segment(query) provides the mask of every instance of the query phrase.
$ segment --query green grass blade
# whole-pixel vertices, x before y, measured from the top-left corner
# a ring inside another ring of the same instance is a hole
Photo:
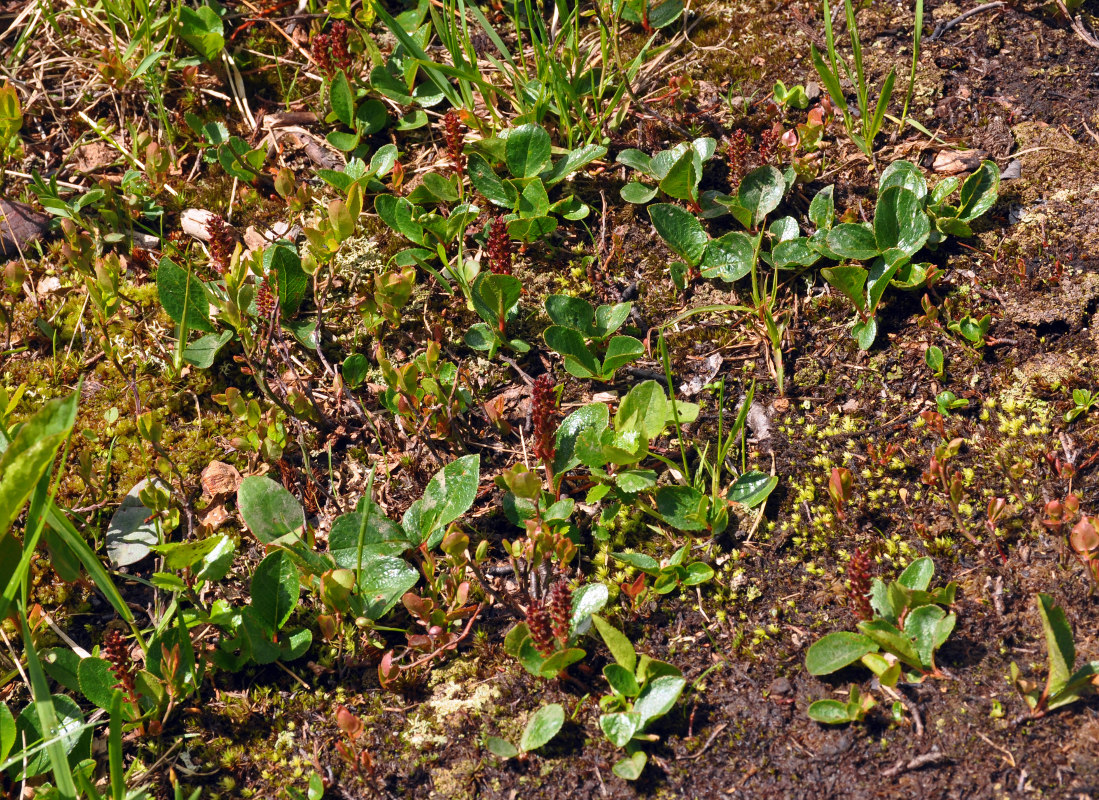
[[[906,120],[910,103],[914,93],[914,87],[922,37],[922,33],[924,10],[924,0],[916,0],[913,39],[913,54],[907,91],[901,117],[901,128]]]
[[[873,118],[868,129],[864,130],[867,146],[873,150],[873,140],[882,128],[885,113],[892,95],[896,76],[895,70],[891,70],[883,84]]]
[[[56,713],[46,676],[33,643],[31,631],[27,620],[25,608],[20,604],[19,613],[32,695],[45,741],[52,740],[47,748],[54,780],[59,794],[66,800],[76,800],[78,793],[60,732]]]

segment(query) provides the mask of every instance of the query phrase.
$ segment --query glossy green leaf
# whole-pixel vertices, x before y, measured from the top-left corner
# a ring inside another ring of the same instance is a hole
[[[262,476],[251,476],[243,479],[238,490],[237,502],[240,513],[250,531],[263,543],[268,544],[287,534],[294,533],[300,535],[305,525],[305,515],[300,503],[283,487],[269,478]]]
[[[162,306],[173,321],[189,330],[196,330],[214,334],[215,330],[209,318],[209,304],[202,283],[177,265],[169,258],[165,256],[160,260],[156,277],[158,295]]]
[[[6,537],[14,520],[21,512],[31,493],[50,468],[57,452],[68,436],[75,422],[79,390],[66,397],[48,401],[24,424],[20,427],[0,457],[0,541]]]
[[[832,227],[835,216],[834,193],[834,185],[830,185],[817,192],[810,204],[808,215],[811,222],[815,225],[817,229],[826,231]]]
[[[225,330],[218,334],[207,334],[186,346],[183,353],[183,360],[189,364],[200,369],[209,369],[213,364],[219,351],[232,339],[234,334],[232,330]]]
[[[582,586],[573,593],[569,640],[573,640],[578,636],[583,635],[590,628],[592,616],[602,610],[606,605],[609,599],[609,591],[606,585],[602,583],[592,583]]]
[[[251,605],[268,633],[275,633],[287,622],[298,602],[300,590],[300,581],[298,569],[289,554],[281,550],[276,550],[265,557],[257,567],[251,582]]]
[[[544,303],[547,314],[555,325],[574,329],[586,336],[591,337],[598,336],[594,324],[595,312],[590,303],[583,299],[567,295],[554,294],[549,296]]]
[[[652,204],[648,209],[650,219],[658,233],[672,249],[692,266],[698,265],[710,239],[696,216],[676,205],[668,204]]]
[[[891,187],[902,188],[914,194],[918,200],[922,201],[927,195],[928,189],[926,181],[918,166],[908,161],[900,160],[891,163],[883,171],[879,180],[878,191],[879,197]]]
[[[678,676],[665,675],[656,678],[646,684],[632,709],[641,716],[641,730],[645,728],[649,722],[666,714],[672,709],[686,685],[686,680]]]
[[[642,205],[647,203],[655,197],[659,189],[654,186],[649,186],[635,181],[631,181],[623,186],[620,191],[620,195],[623,200],[628,203]]]
[[[909,589],[920,591],[926,591],[935,572],[934,562],[931,558],[925,556],[913,560],[898,577],[897,582],[902,586]]]
[[[595,161],[604,157],[607,151],[605,146],[590,144],[572,149],[548,171],[540,176],[547,187],[552,187],[574,172]]]
[[[11,751],[15,743],[17,737],[17,733],[15,719],[6,703],[0,701],[0,762],[3,762]]]
[[[847,703],[832,699],[823,699],[813,702],[807,709],[808,716],[815,721],[824,724],[842,724],[854,721]]]
[[[786,183],[781,172],[772,166],[764,166],[750,172],[741,182],[738,192],[738,203],[750,213],[752,230],[758,228],[769,214],[776,209],[781,202],[786,190]]]
[[[660,570],[660,562],[652,556],[643,553],[627,552],[620,552],[618,553],[612,553],[612,557],[616,560],[638,569],[647,574],[654,575],[658,574]]]
[[[912,191],[898,186],[891,186],[879,195],[874,215],[874,234],[878,249],[883,252],[893,249],[899,250],[909,257],[915,254],[927,242],[931,228],[930,221],[924,212],[921,201]]]
[[[537,175],[548,166],[551,152],[551,140],[549,134],[539,125],[531,123],[516,127],[510,131],[505,141],[506,163],[512,175],[517,178],[530,178]]]
[[[877,256],[880,252],[874,232],[865,225],[856,223],[841,223],[828,231],[826,241],[828,248],[841,257],[856,260],[868,260]]]
[[[576,410],[563,420],[557,431],[555,439],[554,473],[560,475],[578,465],[581,461],[576,455],[576,447],[577,439],[582,431],[589,430],[598,435],[607,429],[609,422],[609,410],[607,404],[599,402],[586,405]]]
[[[195,9],[185,5],[179,8],[180,37],[201,56],[204,61],[213,61],[225,46],[224,29],[223,22],[213,7],[203,4]]]
[[[593,614],[592,619],[595,626],[615,661],[632,674],[636,668],[637,660],[636,652],[632,644],[624,634],[600,616]]]
[[[640,714],[633,712],[618,712],[610,714],[605,714],[600,717],[600,726],[606,736],[616,747],[623,748],[631,741],[634,735],[641,730],[641,719]]]
[[[45,739],[41,713],[43,704],[48,703],[53,705],[46,715],[56,720],[56,727],[52,735],[58,737],[59,750],[63,754],[75,755],[80,752],[79,758],[87,757],[83,753],[90,753],[91,730],[85,726],[83,717],[78,705],[66,695],[54,694],[42,699],[33,701],[25,707],[16,720],[17,741],[24,737],[28,750]],[[40,775],[50,770],[53,761],[48,748],[39,750],[28,759],[25,771],[20,768],[15,780]]]
[[[707,529],[706,512],[709,505],[708,498],[692,486],[671,485],[660,487],[655,494],[655,500],[658,513],[665,522],[681,531],[695,531]]]
[[[750,508],[754,508],[762,503],[778,485],[778,477],[757,471],[749,471],[739,476],[730,488],[728,495],[728,499]]]
[[[620,152],[616,158],[616,162],[627,166],[649,175],[651,168],[651,160],[649,156],[638,149],[628,148]]]
[[[354,98],[345,70],[339,69],[331,83],[329,96],[333,111],[337,119],[347,127],[352,129],[355,112],[355,105]]]
[[[309,285],[310,277],[302,268],[301,258],[295,250],[283,244],[275,244],[265,249],[263,256],[263,265],[268,274],[274,276],[278,291],[279,307],[283,318],[291,317],[297,312],[306,294]]]
[[[507,229],[509,236],[513,239],[524,242],[535,242],[548,236],[554,232],[558,225],[557,221],[550,216],[538,216],[515,219],[507,223]]]
[[[608,343],[601,370],[601,376],[604,381],[612,379],[617,369],[642,357],[645,353],[644,345],[638,340],[629,336],[615,336]]]
[[[880,647],[892,653],[911,667],[918,669],[922,669],[924,665],[912,640],[890,623],[883,619],[875,619],[858,623],[858,628],[860,632],[871,639]]]
[[[612,767],[613,774],[625,780],[631,781],[636,780],[641,776],[647,763],[648,756],[642,749],[637,751],[616,762]],[[667,0],[667,2],[676,2],[676,0]]]
[[[641,690],[633,673],[617,663],[612,663],[604,666],[603,675],[614,692],[625,697],[632,698],[637,696]]]
[[[565,712],[563,706],[558,703],[551,703],[541,708],[530,716],[519,743],[520,750],[524,752],[530,752],[543,746],[555,737],[565,722]]]
[[[366,605],[365,614],[369,619],[376,620],[381,618],[393,608],[405,593],[413,589],[419,581],[419,572],[402,559],[390,556],[372,554],[368,560],[365,556],[357,588]]]
[[[636,432],[646,439],[651,440],[660,434],[666,426],[669,414],[667,397],[663,387],[655,381],[650,380],[635,385],[622,401],[615,416],[615,430],[620,435],[629,432]]]
[[[830,674],[859,660],[864,655],[875,651],[879,648],[869,636],[847,631],[841,631],[828,634],[812,644],[806,653],[806,667],[809,673],[816,676]]]
[[[476,454],[462,457],[448,464],[434,476],[425,488],[423,497],[412,504],[403,517],[402,526],[415,546],[425,542],[431,544],[433,539],[439,536],[444,528],[463,514],[471,507],[476,497],[479,480],[480,456]]]
[[[694,201],[697,197],[698,184],[701,178],[701,164],[696,153],[688,148],[674,163],[660,182],[659,188],[669,196],[681,200]]]
[[[143,504],[140,494],[148,484],[149,479],[143,479],[130,490],[124,498],[112,517],[105,535],[108,557],[115,567],[126,566],[139,562],[150,553],[150,547],[159,543],[160,535],[157,516]]]
[[[490,737],[485,738],[485,745],[487,749],[499,758],[510,759],[519,755],[519,750],[511,743],[498,737]]]
[[[696,562],[689,564],[686,568],[687,575],[682,581],[685,586],[693,586],[702,584],[712,580],[715,574],[714,569],[707,564],[700,562]]]
[[[398,556],[414,546],[402,528],[386,516],[379,505],[364,497],[359,502],[355,510],[342,515],[333,522],[329,537],[329,552],[337,565],[346,569],[358,569],[358,555],[360,531],[362,535],[364,557],[376,555]]]
[[[990,161],[983,161],[981,165],[962,185],[960,195],[960,202],[958,217],[965,222],[971,221],[988,211],[997,200],[1000,181],[1000,173],[996,164]]]
[[[741,232],[731,232],[706,243],[700,264],[702,275],[707,278],[719,278],[731,283],[744,277],[750,273],[754,264],[758,240]]]
[[[542,217],[548,214],[550,205],[546,189],[541,180],[534,178],[526,185],[520,195],[517,210],[521,217]]]
[[[512,183],[501,180],[483,156],[477,153],[472,153],[468,156],[467,165],[467,172],[475,189],[493,204],[509,209],[514,209],[518,202],[518,192]]]
[[[828,267],[821,270],[821,274],[828,283],[847,297],[857,309],[866,309],[865,289],[868,273],[864,267],[849,265],[841,265],[834,267]]]
[[[354,353],[346,358],[341,367],[341,374],[344,382],[347,387],[353,389],[361,385],[365,380],[370,368],[370,364],[364,355],[360,353]]]
[[[1047,681],[1047,688],[1050,693],[1059,692],[1068,681],[1075,665],[1076,653],[1071,629],[1062,608],[1054,604],[1053,599],[1048,594],[1038,593],[1038,609],[1046,639],[1049,667],[1049,673]]]
[[[924,605],[910,611],[905,620],[904,633],[910,637],[913,641],[921,663],[926,667],[930,667],[934,662],[934,653],[937,648],[937,637],[939,624],[946,616],[946,612],[940,607],[936,605]]]

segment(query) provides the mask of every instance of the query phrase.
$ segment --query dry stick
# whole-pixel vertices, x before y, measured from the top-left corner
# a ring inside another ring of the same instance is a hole
[[[1073,17],[1068,10],[1063,0],[1056,0],[1058,6],[1068,19],[1073,30],[1085,43],[1094,48],[1099,49],[1099,39],[1085,27],[1080,15]]]
[[[937,40],[948,31],[957,25],[969,18],[983,12],[1004,6],[1004,2],[997,0],[998,1],[983,4],[963,13],[955,18],[940,24],[928,38],[929,42]]]
[[[892,768],[885,770],[881,773],[882,777],[890,778],[895,777],[905,772],[916,770],[928,765],[937,764],[950,760],[950,757],[936,748],[925,754],[916,757],[907,762],[899,761]]]

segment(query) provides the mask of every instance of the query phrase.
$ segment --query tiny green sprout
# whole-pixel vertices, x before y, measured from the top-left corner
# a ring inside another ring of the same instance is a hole
[[[654,578],[653,590],[659,594],[668,594],[679,586],[694,586],[708,581],[716,574],[710,566],[702,562],[685,563],[689,547],[685,545],[663,562],[658,562],[650,556],[639,553],[611,553],[612,557],[619,562],[627,564]]]
[[[1064,414],[1064,419],[1065,423],[1071,423],[1079,417],[1085,415],[1093,408],[1099,405],[1099,392],[1094,393],[1088,390],[1082,389],[1075,389],[1072,393],[1072,397],[1074,405],[1069,411]]]
[[[925,351],[925,361],[927,365],[932,371],[936,378],[942,378],[944,373],[945,361],[942,350],[936,346],[930,346]]]
[[[781,80],[775,82],[773,90],[774,99],[776,104],[781,107],[789,106],[793,108],[802,109],[808,108],[809,100],[804,86],[800,85],[795,85],[788,88]]]
[[[969,400],[964,398],[959,398],[952,392],[948,390],[939,394],[936,398],[936,403],[940,414],[946,416],[951,410],[963,408],[969,406]]]
[[[562,704],[552,703],[541,708],[530,716],[517,746],[506,740],[496,737],[486,737],[485,746],[495,755],[503,759],[510,759],[518,756],[525,758],[527,754],[542,747],[555,737],[565,723],[565,712]]]

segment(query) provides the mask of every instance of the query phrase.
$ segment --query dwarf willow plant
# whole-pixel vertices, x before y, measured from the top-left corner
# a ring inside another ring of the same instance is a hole
[[[861,349],[869,349],[878,334],[877,310],[887,288],[915,289],[924,286],[935,270],[932,264],[913,260],[924,247],[935,248],[950,235],[964,237],[972,235],[970,224],[990,209],[998,197],[1000,174],[994,162],[986,161],[961,184],[957,205],[948,202],[960,186],[954,177],[945,179],[931,192],[918,166],[906,161],[896,161],[884,170],[879,181],[877,202],[872,223],[828,223],[823,234],[815,236],[812,245],[821,255],[842,263],[820,270],[826,281],[848,298],[858,313],[851,332]],[[976,321],[974,332],[967,328],[962,333],[973,341],[983,340],[982,323]],[[858,262],[870,262],[869,267]]]
[[[472,186],[492,204],[510,212],[504,216],[509,235],[515,240],[530,242],[543,238],[557,229],[557,222],[553,215],[572,221],[583,219],[590,213],[590,207],[570,193],[551,203],[548,192],[578,170],[605,155],[606,147],[590,144],[567,150],[562,158],[554,160],[551,136],[541,125],[529,123],[502,131],[499,135],[478,142],[468,157],[467,169]],[[495,170],[500,166],[507,170],[503,176]]]
[[[709,137],[696,139],[690,143],[683,142],[670,149],[658,152],[651,157],[636,149],[625,149],[618,154],[616,161],[630,167],[655,184],[650,186],[635,179],[625,184],[621,190],[621,198],[629,203],[646,204],[660,191],[672,198],[685,201],[698,210],[700,201],[699,188],[704,164],[714,156],[718,143]]]
[[[612,305],[602,305],[595,309],[586,300],[565,295],[551,295],[545,302],[546,313],[554,324],[547,328],[543,335],[547,345],[563,356],[566,371],[579,379],[593,379],[603,382],[612,380],[617,370],[644,355],[644,345],[632,336],[614,335],[627,320],[632,308],[632,303],[620,303]]]
[[[935,662],[935,653],[947,640],[955,625],[957,615],[942,608],[953,604],[958,585],[952,582],[936,590],[928,590],[934,571],[934,562],[924,556],[912,562],[896,580],[887,584],[880,579],[874,579],[870,593],[870,604],[874,612],[873,618],[857,623],[858,632],[836,632],[828,634],[809,647],[806,657],[806,668],[814,676],[830,674],[859,661],[877,675],[883,685],[894,686],[903,672],[909,682],[917,683],[928,677],[937,677],[942,674]]]
[[[671,711],[686,685],[680,669],[669,663],[655,660],[646,655],[639,655],[626,635],[597,614],[592,620],[615,662],[605,666],[602,672],[612,692],[600,698],[600,727],[610,742],[627,754],[611,768],[614,774],[626,780],[635,780],[641,776],[649,756],[641,747],[642,743],[659,741],[659,736],[645,732],[650,724]]]

